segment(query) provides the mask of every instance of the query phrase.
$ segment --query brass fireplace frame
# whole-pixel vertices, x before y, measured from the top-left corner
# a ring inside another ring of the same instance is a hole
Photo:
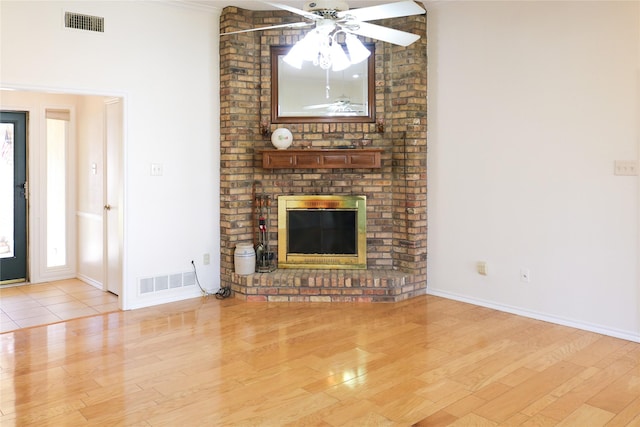
[[[295,195],[291,196],[278,196],[278,268],[338,269],[367,269],[366,218],[366,196],[344,195]],[[347,254],[306,254],[288,253],[287,242],[287,225],[288,217],[287,212],[291,210],[309,210],[311,209],[351,210],[356,212],[357,253],[353,255]]]

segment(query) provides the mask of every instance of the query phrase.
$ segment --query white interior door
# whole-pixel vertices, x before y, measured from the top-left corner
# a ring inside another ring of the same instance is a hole
[[[123,229],[123,213],[122,209],[123,193],[122,164],[123,126],[123,114],[122,103],[120,99],[106,101],[105,106],[105,176],[104,231],[105,276],[106,290],[120,296],[122,289],[122,251]]]

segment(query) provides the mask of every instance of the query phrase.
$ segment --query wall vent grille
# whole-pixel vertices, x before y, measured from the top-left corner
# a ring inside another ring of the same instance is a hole
[[[154,292],[154,282],[153,278],[146,278],[140,280],[140,293],[143,294],[150,293]]]
[[[187,272],[177,273],[152,277],[146,277],[139,279],[139,286],[138,290],[140,295],[161,292],[184,287],[193,286],[196,284],[195,277],[195,273],[191,271]]]
[[[183,274],[177,273],[179,274],[173,274],[169,276],[169,287],[172,288],[178,288],[183,286]]]
[[[185,272],[183,276],[183,286],[192,286],[196,284],[195,277],[195,273],[193,272]]]
[[[104,18],[102,17],[87,15],[71,12],[65,12],[65,27],[75,29],[98,32],[104,32]]]

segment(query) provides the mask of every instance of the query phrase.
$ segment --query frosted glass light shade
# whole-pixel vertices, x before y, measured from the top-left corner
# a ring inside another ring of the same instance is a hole
[[[283,61],[288,64],[297,69],[301,69],[303,61],[313,61],[315,56],[317,56],[319,40],[319,35],[317,31],[311,31],[302,39],[297,42],[283,58]]]
[[[340,44],[336,41],[335,34],[333,35],[316,30],[313,30],[295,44],[284,57],[283,61],[288,64],[297,69],[301,69],[304,61],[310,61],[324,69],[332,68],[335,71],[341,71],[347,68],[352,64],[356,64],[365,60],[372,54],[355,35],[349,33],[345,33],[345,40],[348,52],[348,57]]]
[[[348,51],[351,64],[356,64],[361,62],[367,59],[371,54],[371,53],[362,43],[357,37],[352,34],[347,33],[345,39]]]
[[[332,67],[333,71],[341,71],[349,67],[351,63],[348,58],[342,47],[338,42],[334,42],[331,47],[330,53],[331,57]]]
[[[283,57],[283,61],[293,67],[297,69],[301,69],[303,61],[302,53],[303,47],[300,41],[293,46],[287,54]]]

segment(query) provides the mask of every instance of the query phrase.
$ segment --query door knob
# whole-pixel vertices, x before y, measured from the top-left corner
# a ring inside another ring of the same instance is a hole
[[[107,204],[105,206],[104,204],[104,209],[108,211],[111,210],[111,205]]]

